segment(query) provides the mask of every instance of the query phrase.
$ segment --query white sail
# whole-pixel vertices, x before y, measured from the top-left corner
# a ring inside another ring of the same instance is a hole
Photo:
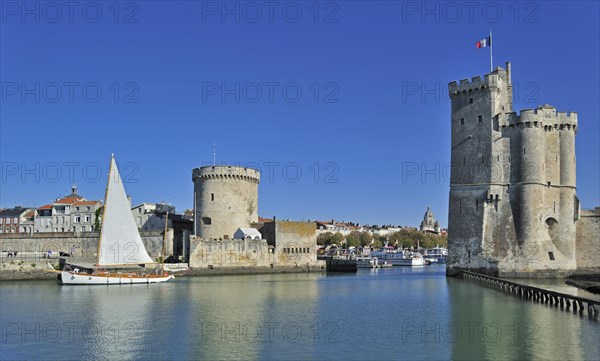
[[[127,198],[121,178],[115,162],[114,157],[111,157],[110,169],[103,214],[101,233],[99,243],[98,266],[123,265],[146,264],[154,262],[147,253],[140,236],[132,214],[129,201]]]

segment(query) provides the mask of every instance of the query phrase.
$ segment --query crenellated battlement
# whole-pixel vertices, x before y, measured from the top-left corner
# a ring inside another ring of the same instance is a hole
[[[480,75],[472,77],[471,80],[467,79],[461,79],[459,83],[453,81],[448,84],[449,92],[450,96],[457,95],[461,93],[466,93],[489,88],[495,88],[503,86],[508,82],[510,85],[510,81],[508,78],[507,72],[504,68],[497,67],[492,73],[484,75],[483,80]]]
[[[550,105],[544,105],[534,109],[523,109],[520,114],[515,112],[500,114],[498,117],[498,123],[499,127],[534,128],[539,128],[545,131],[570,130],[577,131],[578,116],[576,112],[560,112]]]
[[[236,166],[225,166],[207,166],[193,169],[193,180],[201,179],[205,180],[210,179],[220,179],[224,180],[228,179],[246,181],[256,183],[260,183],[260,171],[251,168]]]

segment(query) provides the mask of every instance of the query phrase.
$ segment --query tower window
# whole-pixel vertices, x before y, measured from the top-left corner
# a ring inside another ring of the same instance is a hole
[[[479,203],[478,200],[475,201],[476,207],[477,212],[479,209],[478,205],[479,207]]]
[[[523,147],[523,154],[526,154],[526,147]]]
[[[482,121],[482,115],[478,115],[478,122],[481,123]]]
[[[554,261],[555,259],[553,252],[548,252],[549,258],[550,260]]]
[[[202,221],[204,225],[211,225],[211,218],[207,217],[202,217]]]
[[[469,104],[472,104],[473,102],[473,98],[470,98],[469,100]]]
[[[214,201],[214,193],[211,193],[211,201]]]
[[[460,118],[460,125],[464,125],[464,118]]]
[[[462,212],[462,201],[459,201],[459,212]]]

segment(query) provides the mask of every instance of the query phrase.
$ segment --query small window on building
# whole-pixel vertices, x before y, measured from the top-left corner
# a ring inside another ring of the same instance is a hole
[[[482,115],[478,115],[478,122],[481,123],[482,121]]]
[[[526,147],[523,147],[523,154],[526,154]]]
[[[469,104],[472,104],[473,102],[473,98],[470,98],[469,100]]]
[[[551,261],[554,261],[555,259],[553,252],[548,252],[549,258]]]
[[[460,125],[464,125],[464,118],[460,118]]]
[[[211,193],[211,201],[214,201],[214,193]]]
[[[475,201],[476,205],[476,209],[478,212],[479,208],[478,205],[479,207],[479,203],[478,200]]]
[[[551,186],[551,182],[549,180],[547,183],[548,188],[549,187]]]
[[[202,221],[204,225],[211,225],[211,218],[207,217],[202,217]]]
[[[462,201],[459,201],[459,212],[462,212]]]

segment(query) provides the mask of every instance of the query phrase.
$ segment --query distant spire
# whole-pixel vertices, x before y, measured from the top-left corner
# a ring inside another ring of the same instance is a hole
[[[74,183],[71,189],[72,191],[72,195],[77,195],[77,187]]]

